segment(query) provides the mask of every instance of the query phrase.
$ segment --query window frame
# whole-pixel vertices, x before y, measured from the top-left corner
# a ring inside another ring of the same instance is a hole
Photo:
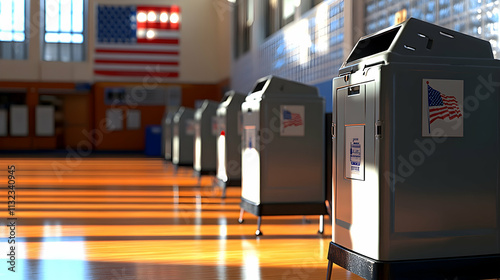
[[[246,53],[250,50],[251,40],[251,26],[248,25],[249,18],[249,4],[254,2],[247,0],[239,0],[234,5],[234,18],[235,22],[234,39],[234,57],[237,58]]]
[[[4,59],[11,60],[27,60],[29,55],[29,47],[30,29],[29,31],[30,23],[30,0],[24,0],[24,41],[15,41],[14,39],[9,41],[0,41],[0,60]],[[19,45],[23,45],[23,49],[22,53],[21,58],[15,58],[15,54],[10,56],[7,58],[3,58],[3,52],[2,54],[4,48],[11,48],[11,52],[14,53]],[[12,4],[20,0],[11,0]],[[14,17],[14,10],[11,11]],[[12,29],[11,31],[13,34],[14,32]]]
[[[88,39],[88,0],[82,0],[83,5],[82,10],[83,15],[82,18],[82,32],[73,32],[72,28],[69,32],[64,32],[60,31],[56,32],[52,31],[47,31],[46,19],[47,3],[48,0],[41,0],[40,7],[40,32],[40,40],[41,50],[40,55],[42,61],[51,62],[85,62],[88,57],[87,53]],[[82,43],[66,42],[47,42],[45,37],[47,33],[56,33],[60,34],[64,33],[75,34],[80,34],[84,37]],[[57,49],[57,58],[52,60],[46,59],[45,55],[47,51],[47,45],[51,46],[54,45]],[[69,60],[62,60],[62,50],[63,46],[69,48],[70,58]],[[74,50],[72,49],[76,46],[80,46],[82,55],[81,59],[76,60],[74,56]],[[72,5],[71,6],[71,13],[73,13],[73,0],[70,0]],[[59,18],[61,18],[61,13],[59,10]],[[57,0],[60,1],[65,1],[63,0]],[[73,16],[71,20],[73,21]]]
[[[295,0],[279,0],[280,11],[280,15],[279,19],[280,23],[280,28],[281,28],[294,21],[297,10],[298,8],[300,11],[300,6],[298,7],[295,6]],[[288,17],[285,17],[285,11],[287,7],[286,6],[287,4],[291,5],[293,11],[292,12]]]
[[[297,19],[297,15],[301,16],[325,0],[302,0],[300,6],[294,7],[294,13],[287,18],[283,18],[284,10],[285,0],[270,0],[266,1],[265,10],[265,37],[267,38],[287,25],[293,22]]]

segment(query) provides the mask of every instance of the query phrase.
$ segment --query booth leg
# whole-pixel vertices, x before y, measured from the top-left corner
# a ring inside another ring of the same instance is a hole
[[[226,186],[222,186],[222,193],[221,198],[226,198]]]
[[[331,260],[328,260],[327,275],[326,280],[330,280],[332,275],[332,271],[333,263]]]
[[[243,217],[244,215],[244,210],[242,207],[240,210],[240,214],[238,219],[238,223],[242,224],[244,221]]]
[[[262,218],[261,216],[258,216],[257,227],[257,229],[255,233],[256,236],[261,236],[262,234],[261,230],[260,230]]]
[[[216,192],[218,188],[219,187],[218,182],[216,177],[215,177],[213,178],[212,179],[212,193],[216,193]]]
[[[319,228],[318,232],[319,234],[323,234],[324,232],[324,215],[320,215],[319,222]]]

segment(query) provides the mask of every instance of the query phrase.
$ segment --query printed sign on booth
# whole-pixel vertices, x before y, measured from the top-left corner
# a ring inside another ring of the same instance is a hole
[[[365,146],[364,135],[364,125],[354,125],[352,126],[346,126],[345,129],[345,170],[345,178],[359,180],[364,180],[365,167],[364,162],[364,150]]]

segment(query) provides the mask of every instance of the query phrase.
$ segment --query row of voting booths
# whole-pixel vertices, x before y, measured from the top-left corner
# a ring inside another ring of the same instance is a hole
[[[327,140],[325,125],[325,102],[315,87],[269,75],[257,81],[253,90],[248,95],[232,91],[226,93],[220,103],[205,99],[196,110],[182,107],[176,112],[167,116],[164,123],[165,160],[171,160],[175,167],[182,166],[192,166],[195,176],[210,174],[214,175],[214,186],[221,187],[223,198],[227,186],[242,186],[241,208],[239,222],[244,223],[244,213],[248,212],[258,217],[256,235],[261,235],[261,226],[262,216],[279,215],[319,215],[319,232],[324,233],[324,216],[327,212],[327,195],[331,186],[326,167],[327,157],[325,152]]]
[[[239,222],[243,222],[243,213],[248,212],[258,217],[256,235],[260,235],[261,217],[269,215],[321,215],[319,232],[323,232],[323,216],[329,209],[332,222],[332,239],[328,254],[327,279],[330,279],[334,263],[366,279],[475,279],[500,278],[500,64],[495,58],[488,42],[415,19],[410,19],[403,23],[360,39],[340,69],[338,77],[333,79],[333,112],[325,115],[325,104],[315,87],[271,76],[258,80],[250,94],[228,92],[219,104],[207,101],[196,111],[181,107],[171,120],[172,141],[170,157],[174,165],[192,165],[196,174],[214,172],[217,184],[223,187],[233,184],[242,186]],[[215,134],[207,126],[217,126]]]
[[[241,117],[241,104],[246,96],[234,91],[230,91],[225,94],[221,103],[209,100],[203,100],[199,108],[195,110],[190,108],[180,107],[177,112],[169,114],[164,121],[163,129],[165,133],[163,144],[165,160],[170,161],[176,166],[186,166],[193,167],[196,176],[216,174],[218,179],[225,185],[240,185],[241,181],[241,157],[239,141],[241,137],[241,125],[239,121]]]
[[[489,42],[415,19],[410,20],[360,39],[339,70],[339,75],[332,80],[332,114],[325,113],[325,100],[320,96],[316,87],[272,76],[257,80],[249,94],[229,90],[220,101],[203,100],[196,109],[181,107],[167,111],[162,124],[162,149],[165,159],[172,162],[175,167],[191,167],[196,177],[209,174],[214,176],[214,186],[221,188],[223,197],[228,186],[242,186],[239,223],[244,223],[244,214],[249,213],[258,217],[255,235],[261,235],[262,217],[274,215],[319,215],[319,234],[324,232],[324,215],[329,214],[332,222],[332,240],[329,247],[327,277],[331,278],[333,263],[367,279],[477,279],[500,278],[500,62],[496,60]],[[29,131],[28,107],[24,105],[11,105],[8,110],[0,108],[0,136],[27,136]],[[41,105],[36,108],[36,136],[54,135],[54,106]]]

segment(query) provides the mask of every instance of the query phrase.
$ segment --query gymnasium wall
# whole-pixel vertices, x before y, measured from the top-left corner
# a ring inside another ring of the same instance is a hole
[[[0,136],[0,151],[19,150],[63,150],[83,148],[89,139],[88,133],[102,129],[98,126],[106,117],[106,110],[113,107],[105,102],[105,88],[122,88],[133,87],[152,88],[179,87],[182,95],[181,105],[194,108],[195,100],[202,99],[220,100],[224,91],[228,89],[230,72],[230,17],[226,16],[230,11],[225,7],[226,0],[148,0],[144,1],[116,0],[88,0],[88,20],[86,28],[87,41],[86,60],[82,62],[58,62],[42,60],[40,44],[42,35],[40,31],[40,1],[30,1],[29,14],[29,44],[28,60],[0,60],[0,94],[22,94],[28,108],[29,124],[29,135],[24,137]],[[174,5],[179,6],[181,14],[179,41],[179,78],[167,78],[141,79],[133,83],[128,81],[116,82],[94,79],[94,50],[96,42],[96,8],[98,4],[115,5],[169,6]],[[144,149],[144,130],[146,126],[160,123],[166,107],[165,104],[141,105],[132,108],[141,112],[140,129],[117,131],[103,131],[103,138],[99,141],[91,140],[92,150],[111,150],[140,151]],[[35,115],[36,106],[43,103],[43,98],[48,98],[56,106],[55,121],[55,134],[51,136],[39,137],[34,134],[37,121]],[[117,105],[125,112],[130,109],[127,105]]]
[[[231,76],[231,87],[242,92],[250,92],[255,84],[256,80],[267,75],[274,75],[318,87],[320,93],[327,101],[327,112],[331,112],[331,87],[332,79],[338,75],[338,70],[358,39],[364,35],[363,16],[364,5],[355,1],[333,0],[325,0],[308,11],[267,38],[259,38],[259,33],[254,30],[265,24],[266,14],[261,6],[255,6],[261,11],[255,13],[255,17],[251,40],[253,42],[248,52],[233,60]]]

